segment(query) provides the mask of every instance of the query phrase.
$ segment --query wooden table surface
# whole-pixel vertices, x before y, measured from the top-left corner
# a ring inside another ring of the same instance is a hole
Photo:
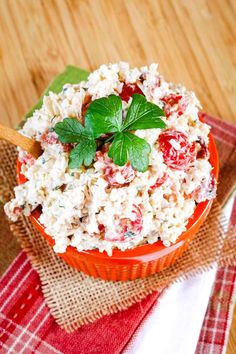
[[[236,2],[223,0],[178,0],[168,1],[126,0],[103,0],[73,0],[69,1],[61,0],[0,0],[0,122],[14,127],[21,119],[24,114],[37,100],[45,87],[56,74],[63,70],[66,64],[74,64],[90,70],[94,69],[101,64],[121,60],[128,61],[132,65],[140,66],[154,62],[159,62],[160,70],[168,80],[185,84],[188,88],[195,91],[202,104],[204,111],[236,124],[235,105],[235,65],[236,58],[235,37]],[[0,272],[4,270],[19,251],[19,246],[6,235],[7,247],[3,251],[0,242]],[[236,353],[236,311],[235,309],[227,354]]]

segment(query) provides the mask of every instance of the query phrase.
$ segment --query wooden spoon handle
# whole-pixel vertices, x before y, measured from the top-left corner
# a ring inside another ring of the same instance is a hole
[[[40,143],[34,140],[24,136],[15,130],[0,124],[0,139],[3,139],[17,146],[18,146],[30,154],[35,158],[38,158],[42,153],[42,151]]]

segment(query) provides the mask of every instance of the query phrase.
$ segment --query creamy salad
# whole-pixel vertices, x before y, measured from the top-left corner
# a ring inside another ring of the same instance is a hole
[[[193,92],[189,92],[181,85],[166,82],[159,73],[157,64],[131,69],[127,63],[121,62],[114,64],[104,65],[89,75],[88,80],[75,85],[67,84],[59,94],[51,92],[44,97],[42,107],[34,112],[33,116],[26,121],[20,133],[41,142],[43,154],[37,159],[19,150],[19,159],[22,163],[21,172],[28,180],[15,188],[15,198],[5,205],[5,212],[15,222],[20,214],[28,216],[36,207],[41,209],[39,221],[45,226],[45,230],[55,241],[54,251],[60,253],[65,252],[68,245],[74,246],[79,251],[97,249],[101,252],[105,250],[110,256],[115,248],[122,250],[131,249],[145,243],[153,243],[159,240],[167,247],[176,242],[181,234],[186,230],[186,226],[198,203],[216,197],[216,183],[209,160],[208,143],[209,126],[199,119],[200,104]],[[137,130],[132,133],[148,142],[151,148],[148,167],[145,172],[140,172],[131,166],[129,161],[123,166],[117,166],[108,154],[108,150],[111,144],[109,140],[97,149],[95,157],[90,165],[72,169],[68,165],[69,155],[74,145],[60,142],[54,126],[66,118],[75,118],[83,124],[86,111],[93,101],[113,94],[122,98],[122,111],[125,118],[134,93],[142,95],[149,101],[159,106],[166,113],[162,119],[166,125],[165,130],[161,128]]]

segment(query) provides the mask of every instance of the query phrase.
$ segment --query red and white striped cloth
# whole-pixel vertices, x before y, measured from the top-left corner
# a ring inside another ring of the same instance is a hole
[[[154,303],[158,300],[159,294],[155,293],[149,296],[140,303],[135,304],[129,309],[113,315],[106,316],[94,323],[82,327],[74,333],[68,334],[56,324],[45,304],[40,288],[40,283],[37,273],[33,270],[25,253],[21,252],[1,280],[0,285],[0,353],[39,353],[44,354],[63,353],[98,354],[103,353],[114,354],[122,353],[140,324],[148,314]],[[210,353],[219,354],[223,353],[225,348],[232,315],[233,303],[233,295],[235,291],[236,267],[227,267],[218,269],[213,290],[203,324],[196,352],[198,354]]]
[[[113,315],[105,316],[96,322],[82,327],[72,334],[68,334],[56,324],[45,303],[42,294],[38,275],[31,266],[26,254],[22,251],[9,268],[0,281],[0,353],[13,353],[22,354],[36,353],[46,354],[61,353],[98,354],[102,353],[111,354],[123,353],[142,321],[150,315],[153,305],[157,303],[160,293],[156,292],[126,310]],[[225,352],[227,340],[233,309],[235,294],[236,267],[225,267],[217,270],[215,281],[196,350],[196,354],[220,354]],[[229,139],[236,141],[236,128],[226,123],[217,121],[213,118],[209,118],[216,138]],[[236,224],[236,202],[235,200],[231,217],[231,223]]]
[[[56,324],[48,309],[45,304],[40,287],[40,283],[38,275],[32,268],[28,259],[25,253],[22,251],[3,277],[0,284],[0,353],[22,353],[26,354],[33,353],[49,354],[58,353],[74,353],[87,354],[92,353],[96,354],[105,353],[111,354],[120,353],[126,345],[140,323],[148,312],[159,296],[156,292],[149,296],[140,303],[134,305],[126,311],[122,311],[114,315],[105,316],[94,323],[82,327],[72,334],[68,334]]]
[[[196,351],[196,354],[220,354],[224,352],[232,319],[235,298],[236,282],[236,266],[230,267],[220,268],[217,273],[205,318],[203,324],[201,332]]]

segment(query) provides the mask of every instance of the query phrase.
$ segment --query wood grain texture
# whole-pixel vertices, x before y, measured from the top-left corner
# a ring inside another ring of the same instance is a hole
[[[37,158],[43,153],[42,148],[40,142],[34,140],[22,135],[20,132],[15,129],[9,127],[4,125],[0,124],[0,139],[4,139],[4,140],[21,148],[33,156],[33,157]]]
[[[235,43],[235,28],[236,2],[218,0],[166,1],[126,0],[105,1],[95,0],[90,1],[14,0],[0,0],[0,40],[1,44],[0,53],[1,66],[0,71],[1,86],[0,95],[0,122],[14,126],[35,102],[49,81],[69,63],[92,69],[103,63],[113,62],[121,59],[129,61],[133,65],[141,65],[153,62],[159,62],[161,71],[170,80],[183,83],[190,89],[194,90],[199,98],[205,111],[229,121],[236,121],[235,110],[235,70],[234,65],[236,60]]]
[[[235,45],[236,29],[235,25],[236,11],[236,2],[227,0],[175,0],[169,1],[125,0],[93,0],[89,1],[81,0],[0,0],[0,122],[13,127],[20,121],[22,117],[37,100],[49,81],[57,74],[63,70],[66,64],[73,64],[91,70],[103,63],[125,60],[137,66],[159,61],[160,70],[168,80],[184,83],[186,87],[195,91],[202,104],[204,111],[236,124],[235,105],[236,98],[235,91],[236,73],[235,69],[236,55]],[[236,353],[236,309],[227,354]]]

